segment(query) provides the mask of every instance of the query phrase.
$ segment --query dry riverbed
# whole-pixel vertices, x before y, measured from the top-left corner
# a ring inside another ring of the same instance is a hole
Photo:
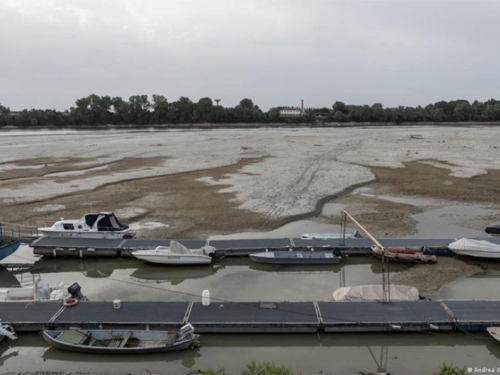
[[[149,228],[141,231],[141,237],[198,237],[242,231],[268,231],[294,220],[312,218],[320,223],[339,224],[339,213],[322,214],[323,204],[330,202],[341,204],[378,237],[418,235],[419,229],[415,215],[424,214],[433,207],[418,200],[424,199],[443,206],[464,205],[490,207],[465,217],[451,214],[448,220],[458,226],[478,231],[499,219],[496,213],[500,188],[500,151],[497,146],[500,130],[493,127],[450,128],[428,127],[346,129],[225,129],[209,131],[102,131],[1,132],[0,140],[0,220],[31,225],[48,224],[60,218],[78,217],[89,210],[115,210],[126,222]],[[395,281],[415,285],[430,293],[440,286],[458,277],[478,272],[478,267],[450,257],[431,267],[411,267],[397,275]],[[399,197],[403,199],[380,199],[380,197]],[[426,282],[432,274],[433,286]]]

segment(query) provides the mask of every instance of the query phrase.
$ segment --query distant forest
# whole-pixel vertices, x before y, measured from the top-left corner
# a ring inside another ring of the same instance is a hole
[[[420,106],[415,107],[401,106],[386,109],[379,102],[372,105],[350,105],[337,101],[329,108],[307,108],[301,116],[280,117],[280,106],[263,112],[251,99],[243,99],[236,107],[226,107],[219,105],[219,101],[204,97],[195,103],[185,96],[169,103],[163,95],[153,95],[150,101],[147,95],[138,95],[130,97],[128,101],[118,97],[92,95],[76,100],[74,107],[64,111],[49,109],[33,109],[14,112],[0,104],[0,126],[34,127],[39,126],[56,126],[133,125],[143,126],[147,125],[213,123],[221,124],[244,123],[376,123],[459,122],[500,122],[500,101],[492,99],[485,102],[475,101],[471,103],[465,100],[441,101],[424,107]]]

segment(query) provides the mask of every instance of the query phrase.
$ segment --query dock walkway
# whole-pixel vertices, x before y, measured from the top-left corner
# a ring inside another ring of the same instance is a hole
[[[207,244],[216,247],[216,256],[247,256],[253,253],[268,250],[277,251],[300,250],[330,250],[338,248],[345,254],[350,255],[371,254],[371,239],[346,239],[344,246],[340,246],[338,239],[323,240],[319,239],[285,238],[270,238],[268,239],[234,239],[205,241],[201,240],[188,240],[184,239],[176,240],[189,248],[199,248]],[[92,239],[40,237],[31,242],[30,246],[34,248],[34,253],[39,255],[54,256],[74,256],[78,257],[97,256],[130,256],[130,252],[142,248],[154,248],[158,246],[169,246],[171,239]],[[447,246],[456,239],[387,239],[379,239],[383,246],[392,247],[425,247],[438,254],[449,253]],[[484,239],[494,243],[500,244],[500,237],[489,237]]]
[[[107,328],[168,329],[177,328],[188,322],[194,325],[198,333],[256,333],[357,332],[420,331],[447,331],[455,329],[468,330],[483,330],[487,327],[500,325],[500,301],[450,300],[434,301],[423,300],[419,301],[403,301],[386,304],[374,302],[213,302],[207,307],[198,302],[121,302],[120,309],[114,309],[112,302],[81,302],[75,307],[64,307],[60,301],[14,302],[0,302],[0,311],[2,322],[13,325],[16,331],[38,331],[45,328],[67,328],[71,327],[90,328],[103,327]]]

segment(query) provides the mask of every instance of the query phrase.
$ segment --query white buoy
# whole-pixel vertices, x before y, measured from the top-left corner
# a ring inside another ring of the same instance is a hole
[[[113,308],[116,309],[120,309],[121,305],[121,300],[119,299],[115,299],[113,302]]]
[[[429,324],[429,327],[433,330],[439,330],[439,326],[433,324]]]
[[[391,328],[395,330],[400,330],[402,327],[399,325],[391,325]]]
[[[202,295],[202,305],[205,306],[209,306],[210,304],[210,291],[208,290],[203,290]]]

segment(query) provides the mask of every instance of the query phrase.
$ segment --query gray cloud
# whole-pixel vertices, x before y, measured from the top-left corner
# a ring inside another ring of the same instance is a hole
[[[173,101],[183,94],[194,100],[204,96],[223,99],[224,105],[235,105],[242,97],[250,97],[263,108],[286,104],[297,104],[303,97],[310,106],[330,106],[336,99],[351,103],[381,102],[386,105],[417,105],[444,99],[486,99],[499,96],[500,52],[498,46],[500,1],[390,1],[260,0],[230,1],[226,0],[108,1],[2,0],[0,4],[0,102],[14,109],[32,107],[65,109],[73,105],[75,99],[93,93],[127,97],[139,93],[161,93]]]

